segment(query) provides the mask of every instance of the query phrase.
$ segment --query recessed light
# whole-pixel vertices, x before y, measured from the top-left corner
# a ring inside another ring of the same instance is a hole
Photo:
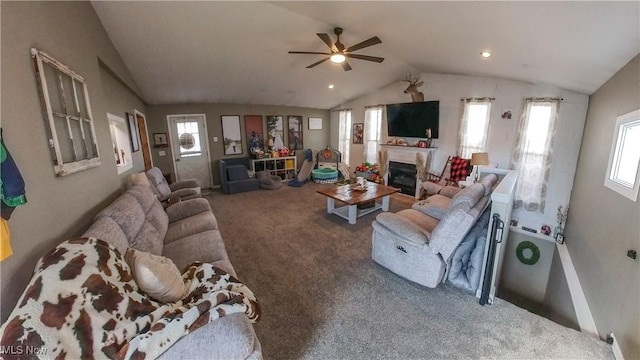
[[[333,84],[329,84],[328,87],[329,89],[333,89],[334,87],[334,85]]]
[[[488,51],[483,51],[482,53],[481,51],[481,56],[485,58],[488,58],[492,56],[492,54]]]

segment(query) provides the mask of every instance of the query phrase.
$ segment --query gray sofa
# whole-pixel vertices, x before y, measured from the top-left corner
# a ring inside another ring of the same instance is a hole
[[[200,198],[183,201],[170,206],[165,211],[149,186],[133,186],[111,204],[97,214],[93,223],[83,236],[94,237],[112,243],[123,255],[128,247],[158,255],[162,255],[171,259],[181,271],[189,264],[195,261],[208,262],[236,277],[235,270],[230,262],[214,216],[207,200]],[[182,338],[162,354],[161,358],[170,359],[193,359],[197,358],[218,359],[262,359],[261,347],[252,325],[244,314],[230,314],[208,324]]]
[[[452,197],[437,194],[414,204],[411,209],[402,210],[397,213],[384,212],[378,215],[373,223],[372,246],[372,257],[374,261],[391,271],[409,280],[431,288],[446,280],[445,273],[451,268],[451,260],[459,246],[489,204],[490,195],[497,182],[497,178],[493,173],[481,179],[481,181],[456,192]]]
[[[260,189],[259,188],[259,180],[248,175],[249,163],[249,158],[233,158],[231,159],[222,159],[218,161],[221,186],[222,193],[230,194]]]

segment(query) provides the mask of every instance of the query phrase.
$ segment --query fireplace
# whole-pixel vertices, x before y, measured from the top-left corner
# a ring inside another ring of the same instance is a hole
[[[401,193],[412,196],[414,196],[416,192],[416,165],[411,164],[389,161],[389,165],[388,169],[389,173],[389,178],[388,185],[394,187],[399,188]]]

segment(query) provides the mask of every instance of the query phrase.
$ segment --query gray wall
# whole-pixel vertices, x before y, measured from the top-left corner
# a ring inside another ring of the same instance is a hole
[[[557,249],[553,254],[553,258],[550,271],[551,276],[549,276],[544,302],[544,309],[546,317],[556,322],[565,326],[580,330],[580,328],[575,309],[571,300],[571,296],[567,281],[564,272],[563,266]]]
[[[122,115],[136,106],[144,110],[143,103],[129,92],[121,93],[120,87],[101,74],[98,57],[133,89],[137,88],[105,32],[89,2],[13,2],[1,1],[0,5],[1,15],[1,112],[5,143],[15,160],[25,180],[28,203],[16,209],[9,222],[14,255],[0,263],[1,281],[1,321],[6,319],[30,278],[37,259],[57,243],[70,237],[80,235],[89,224],[94,214],[120,193],[126,174],[118,176],[114,158],[111,154],[111,139],[106,115],[107,111]],[[55,177],[53,169],[30,52],[31,47],[39,48],[69,66],[86,79],[89,92],[98,145],[102,161],[101,166],[64,177]],[[132,172],[141,167],[136,163]],[[103,89],[103,79],[108,83]]]
[[[640,108],[640,55],[638,55],[591,96],[573,190],[570,210],[566,228],[566,242],[598,330],[603,339],[610,331],[615,333],[626,359],[640,359],[640,261],[625,257],[628,249],[640,250],[640,202],[634,202],[605,187],[604,182],[615,124],[617,117]]]
[[[303,117],[303,149],[311,148],[315,152],[329,145],[329,110],[281,106],[259,105],[219,104],[185,104],[183,105],[150,105],[146,116],[151,140],[153,133],[164,132],[168,133],[167,116],[183,114],[205,114],[206,118],[211,157],[214,186],[220,185],[217,160],[224,158],[241,157],[249,156],[246,141],[243,137],[243,154],[230,156],[223,154],[221,115],[240,115],[241,133],[245,134],[244,115],[262,115],[264,125],[263,132],[266,136],[266,115],[283,115],[285,127],[288,115],[299,115]],[[154,164],[164,172],[174,172],[169,148],[156,149],[151,148]],[[308,130],[308,117],[323,117],[323,130]],[[297,151],[298,167],[304,158],[303,152]],[[167,151],[168,155],[162,157],[158,154],[160,150]],[[213,141],[213,137],[219,137],[218,143]],[[285,131],[285,145],[288,145]]]

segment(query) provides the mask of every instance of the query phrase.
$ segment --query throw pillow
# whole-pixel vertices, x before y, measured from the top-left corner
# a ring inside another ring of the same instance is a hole
[[[468,174],[468,170],[470,162],[470,160],[461,158],[456,156],[451,159],[450,172],[450,180],[457,184],[459,181],[464,180]]]
[[[125,260],[131,268],[136,282],[142,291],[157,301],[164,303],[175,302],[182,299],[186,294],[186,287],[182,279],[182,276],[174,263],[168,258],[128,248],[125,256]]]

